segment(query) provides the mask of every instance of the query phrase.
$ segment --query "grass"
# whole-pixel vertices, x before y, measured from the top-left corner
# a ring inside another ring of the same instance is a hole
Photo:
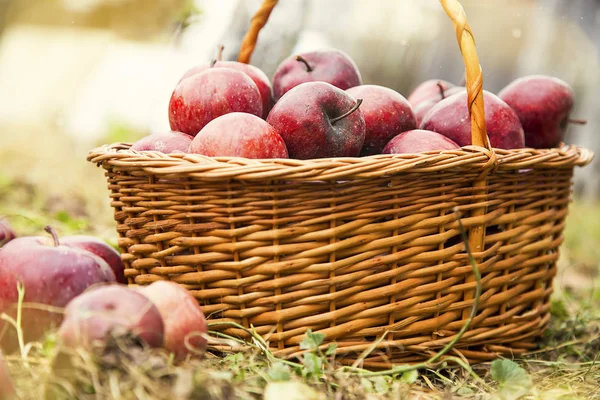
[[[45,393],[60,398],[96,399],[101,398],[150,399],[193,398],[203,399],[254,398],[319,399],[323,398],[350,399],[374,398],[411,399],[600,399],[600,229],[600,204],[575,201],[570,210],[552,304],[553,317],[543,340],[543,349],[516,360],[503,360],[471,366],[439,362],[375,373],[357,368],[340,367],[335,361],[335,349],[319,350],[321,335],[307,332],[303,345],[309,352],[299,359],[288,361],[276,359],[257,335],[251,343],[239,343],[235,338],[211,335],[211,350],[203,361],[191,360],[176,365],[166,353],[142,348],[137,343],[124,340],[114,341],[99,354],[80,353],[66,354],[57,347],[55,333],[38,343],[23,344],[22,352],[5,357],[22,399],[41,399]],[[43,234],[43,227],[50,223],[63,235],[77,233],[93,234],[115,244],[116,237],[102,172],[84,160],[86,152],[65,137],[39,127],[16,137],[8,137],[0,149],[0,215],[6,215],[21,235]],[[128,141],[127,130],[118,126],[118,130],[106,136]],[[232,350],[225,353],[216,351],[228,345]],[[5,126],[0,132],[9,132]]]

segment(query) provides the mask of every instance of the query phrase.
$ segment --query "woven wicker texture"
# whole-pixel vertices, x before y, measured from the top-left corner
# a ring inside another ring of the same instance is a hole
[[[548,300],[569,199],[573,166],[589,163],[591,153],[571,146],[562,149],[497,151],[497,167],[486,185],[486,214],[470,217],[475,201],[473,182],[491,165],[489,155],[476,148],[429,154],[304,161],[284,160],[209,159],[198,155],[165,155],[161,153],[125,151],[127,145],[118,144],[91,152],[90,161],[101,164],[106,170],[127,276],[132,284],[146,285],[158,279],[169,279],[185,286],[199,301],[209,318],[235,321],[264,335],[282,356],[294,356],[307,328],[324,333],[339,344],[338,358],[347,354],[348,361],[388,330],[392,332],[365,364],[369,368],[422,359],[448,342],[464,323],[463,312],[470,310],[475,285],[452,209],[458,206],[465,227],[486,226],[485,250],[475,254],[482,274],[482,294],[478,313],[471,328],[454,348],[470,360],[486,360],[498,353],[518,353],[533,347],[550,315]],[[246,338],[244,331],[223,327],[224,332]]]
[[[326,346],[334,340],[338,345],[336,359],[350,364],[379,337],[386,337],[364,361],[363,367],[376,368],[426,359],[452,340],[467,321],[474,304],[476,281],[460,234],[455,207],[469,235],[468,242],[481,272],[481,294],[477,313],[469,328],[451,351],[471,361],[489,360],[500,354],[511,355],[533,349],[549,318],[549,299],[570,196],[573,168],[590,163],[593,153],[581,148],[499,150],[490,148],[483,115],[482,78],[471,31],[461,6],[454,0],[440,0],[456,29],[458,43],[465,60],[474,144],[456,151],[309,160],[261,160],[131,151],[128,144],[114,144],[93,150],[87,158],[105,169],[129,284],[144,285],[163,278],[176,282],[188,289],[198,300],[211,321],[233,321],[262,335],[280,357],[296,357],[307,329],[326,334]],[[249,61],[257,36],[277,1],[265,0],[244,42],[240,56]],[[216,329],[248,340],[248,332],[225,324]]]

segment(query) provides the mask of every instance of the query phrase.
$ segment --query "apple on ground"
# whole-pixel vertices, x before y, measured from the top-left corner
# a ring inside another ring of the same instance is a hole
[[[322,49],[291,56],[280,63],[275,72],[273,78],[273,87],[275,99],[278,101],[281,97],[291,89],[305,82],[313,82],[317,81],[326,82],[340,89],[345,90],[362,84],[362,78],[357,66],[348,54],[339,50],[331,49]]]
[[[566,82],[554,77],[542,75],[532,75],[516,79],[500,91],[497,95],[516,112],[523,127],[525,136],[525,146],[535,148],[549,148],[556,147],[563,140],[569,120],[570,114],[574,104],[574,93],[572,89]]]
[[[124,275],[125,266],[118,252],[104,241],[92,236],[84,235],[74,235],[70,236],[61,237],[60,242],[64,245],[81,249],[91,252],[104,260],[110,267],[115,275],[116,282],[126,284],[127,281]]]
[[[196,136],[190,146],[188,152],[213,157],[223,156],[228,157],[241,157],[257,159],[288,158],[288,153],[283,139],[273,127],[259,117],[245,113],[230,113],[217,118],[208,123]]]
[[[413,107],[413,112],[415,116],[417,123],[419,127],[425,115],[438,103],[442,100],[466,89],[460,86],[455,86],[445,90],[441,89],[440,96],[434,97],[427,100],[422,101]]]
[[[1,247],[10,241],[16,238],[16,235],[7,220],[0,218],[0,247]]]
[[[452,140],[436,132],[424,130],[416,129],[401,133],[388,142],[383,150],[383,154],[397,154],[414,153],[432,151],[449,150],[460,149],[460,147]]]
[[[205,349],[207,340],[201,334],[206,334],[208,329],[205,317],[197,301],[185,288],[173,282],[165,281],[157,281],[138,290],[155,304],[162,317],[164,325],[164,348],[175,355],[177,360],[183,360],[189,353],[194,354]]]
[[[449,89],[456,86],[452,83],[444,80],[438,79],[431,79],[423,82],[416,87],[407,98],[408,101],[414,108],[422,102],[428,100],[441,100],[442,98],[441,92]]]
[[[219,60],[209,65],[199,65],[190,69],[182,76],[181,80],[194,75],[209,68],[229,68],[240,71],[248,75],[256,85],[260,93],[262,104],[262,117],[266,118],[273,105],[273,91],[270,80],[262,70],[255,66],[235,61],[223,61]]]
[[[73,298],[95,283],[116,281],[115,275],[106,261],[92,253],[82,249],[61,244],[56,234],[50,227],[46,229],[52,233],[52,237],[20,237],[6,244],[0,251],[0,312],[16,317],[18,298],[18,282],[22,283],[25,289],[24,302],[57,307],[63,307]],[[58,326],[63,317],[60,313],[41,309],[24,307],[22,311],[22,325],[25,342],[37,340],[54,325]],[[15,330],[4,321],[0,321],[0,348],[9,353],[19,348]]]
[[[365,120],[360,108],[362,100],[356,100],[344,91],[326,82],[306,82],[295,87],[288,92],[275,104],[266,121],[272,125],[283,138],[286,145],[290,158],[301,159],[306,159],[332,157],[354,157],[358,156],[365,140]]]
[[[366,133],[364,143],[359,156],[364,156],[380,154],[386,143],[401,132],[411,130],[416,128],[416,121],[410,103],[399,93],[389,88],[376,85],[361,85],[346,90],[346,92],[356,99],[363,99],[360,109],[364,117],[366,129]]]
[[[471,130],[471,124],[467,102],[467,92],[464,90],[439,102],[427,113],[420,125],[420,129],[437,132],[449,138],[461,147],[471,145],[472,141]],[[484,90],[484,108],[487,133],[492,147],[504,149],[524,148],[524,136],[523,129],[517,115],[507,104],[494,94]]]
[[[124,285],[116,284],[105,284],[92,287],[69,302],[65,310],[65,317],[60,327],[58,335],[61,344],[70,348],[83,348],[89,350],[105,345],[108,339],[125,335],[132,335],[151,347],[161,347],[164,342],[164,326],[162,318],[156,306],[144,295]]]
[[[1,351],[0,352],[0,400],[5,400],[16,399],[16,393],[13,381],[11,377]]]
[[[169,105],[169,118],[171,130],[182,132],[194,136],[208,123],[219,116],[234,112],[243,112],[253,114],[260,117],[263,113],[261,96],[257,86],[247,74],[230,68],[209,68],[180,81],[177,85],[172,94]]]
[[[130,148],[130,150],[141,151],[158,151],[166,154],[175,153],[186,153],[193,138],[193,136],[181,132],[173,131],[161,132],[152,134],[142,138],[135,142]]]

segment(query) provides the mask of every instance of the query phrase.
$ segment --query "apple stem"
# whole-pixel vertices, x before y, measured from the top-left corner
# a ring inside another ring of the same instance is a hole
[[[587,120],[579,119],[570,119],[572,118],[568,119],[568,122],[572,124],[585,125],[586,125],[588,121]]]
[[[210,68],[213,68],[218,60],[217,59],[213,59],[210,64]]]
[[[331,119],[331,123],[332,125],[336,123],[338,121],[348,116],[354,112],[359,108],[363,101],[362,99],[357,99],[356,102],[356,104],[347,112],[335,118]]]
[[[218,61],[222,61],[222,58],[224,49],[224,45],[222,44],[221,43],[218,47],[218,50],[216,60]]]
[[[437,85],[439,89],[442,100],[445,99],[445,91],[443,86],[441,82],[439,81],[438,80]]]
[[[43,229],[47,232],[52,236],[54,243],[55,247],[58,247],[60,244],[58,236],[54,228],[53,227],[48,225]]]
[[[295,56],[296,61],[302,62],[305,65],[307,72],[312,72],[313,70],[313,69],[305,58],[299,55],[297,56]]]

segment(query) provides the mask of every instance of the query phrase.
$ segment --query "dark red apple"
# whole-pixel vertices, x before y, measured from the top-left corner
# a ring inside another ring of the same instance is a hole
[[[110,267],[103,259],[88,251],[60,243],[56,234],[52,231],[53,237],[20,237],[6,244],[0,251],[0,313],[5,312],[15,317],[18,298],[17,286],[20,281],[25,287],[24,302],[59,307],[63,307],[72,299],[93,284],[103,282],[115,282],[116,278]],[[35,308],[23,308],[22,324],[26,342],[37,340],[51,327],[60,323],[62,314]],[[16,332],[10,327],[3,328],[4,322],[0,320],[0,331],[4,333],[0,339],[0,346],[9,353],[17,348]]]
[[[419,129],[430,130],[441,134],[456,142],[460,147],[472,144],[471,133],[471,125],[467,102],[467,94],[464,90],[441,101],[432,108],[422,121]],[[487,133],[492,147],[504,149],[524,148],[524,134],[518,116],[507,104],[494,94],[484,90],[484,107]]]
[[[68,347],[81,347],[87,349],[91,349],[97,345],[105,344],[111,335],[116,337],[128,334],[135,336],[151,347],[161,347],[164,342],[164,326],[162,318],[156,306],[146,297],[137,291],[120,284],[95,285],[72,300],[65,309],[65,318],[59,329],[59,339],[62,344]]]
[[[260,93],[256,85],[247,74],[230,68],[210,68],[185,79],[178,83],[171,97],[169,108],[169,118],[171,129],[194,136],[210,121],[222,115],[234,112],[243,112],[253,114],[260,117],[263,113]]]
[[[229,68],[240,71],[248,75],[254,82],[259,90],[262,101],[263,112],[262,117],[266,118],[273,105],[273,92],[270,80],[262,70],[255,66],[235,61],[217,61],[210,65],[200,65],[192,68],[185,73],[181,79],[182,80],[212,67],[215,68]]]
[[[273,85],[274,95],[276,100],[280,99],[283,95],[291,89],[302,83],[319,81],[326,82],[340,89],[345,90],[362,84],[362,78],[357,66],[349,55],[339,50],[331,49],[308,52],[291,56],[280,63],[275,72],[273,78]]]
[[[106,261],[114,273],[116,278],[116,282],[126,284],[127,280],[124,275],[125,266],[118,252],[104,241],[94,237],[86,235],[75,235],[71,236],[66,236],[60,239],[60,242],[64,245],[82,249],[90,252],[96,255]]]
[[[273,127],[259,117],[245,113],[231,113],[217,118],[208,123],[196,136],[189,147],[189,153],[200,154],[213,157],[219,156],[242,157],[255,159],[288,158],[288,153],[283,139]]]
[[[6,363],[4,360],[2,352],[0,350],[0,400],[7,400],[16,399],[16,393],[13,381],[8,370]]]
[[[166,154],[175,153],[186,153],[193,138],[193,136],[181,132],[173,131],[168,132],[161,132],[152,134],[142,138],[135,142],[130,148],[131,150],[140,151],[158,151]]]
[[[3,219],[0,218],[0,247],[1,247],[10,241],[16,238],[16,234],[15,233],[9,224],[7,220]]]
[[[438,79],[432,79],[423,82],[415,88],[407,98],[410,104],[414,107],[418,105],[422,102],[428,100],[438,100],[438,101],[442,99],[441,90],[445,91],[451,88],[457,86],[452,83],[444,80]]]
[[[428,100],[424,100],[419,103],[415,106],[413,106],[413,112],[415,116],[417,123],[419,127],[425,115],[438,103],[445,98],[457,93],[466,89],[460,86],[455,86],[446,90],[442,90],[439,97],[434,96],[434,97]]]
[[[346,92],[356,99],[363,99],[360,109],[364,117],[366,128],[366,133],[364,143],[359,156],[364,156],[380,154],[383,148],[389,140],[402,132],[414,129],[416,128],[416,121],[410,103],[399,93],[389,88],[375,85],[361,85],[346,90]]]
[[[201,335],[207,333],[207,324],[203,313],[196,299],[183,287],[173,282],[165,281],[157,281],[147,286],[141,288],[140,292],[153,302],[158,309],[162,317],[165,329],[164,348],[175,355],[177,360],[182,360],[189,354],[194,352],[190,350],[203,351],[206,346],[206,339]]]
[[[414,153],[432,151],[451,150],[460,148],[456,143],[441,134],[431,131],[416,129],[401,133],[388,142],[383,150],[383,154],[395,154]]]
[[[361,101],[356,100],[344,91],[326,82],[307,82],[297,86],[288,92],[275,104],[266,121],[272,125],[283,138],[286,145],[290,158],[303,159],[334,157],[355,157],[359,155],[365,138],[365,122],[363,114],[359,108]]]
[[[574,104],[574,92],[566,82],[554,77],[542,75],[532,75],[516,79],[499,92],[498,96],[503,100],[515,111],[519,118],[524,130],[526,146],[536,148],[554,148],[562,142],[569,122],[569,117]]]

